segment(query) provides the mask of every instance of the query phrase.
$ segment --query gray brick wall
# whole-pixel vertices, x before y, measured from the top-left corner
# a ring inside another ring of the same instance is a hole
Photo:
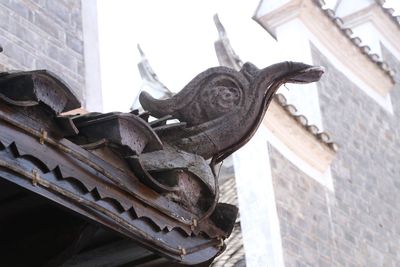
[[[0,56],[0,70],[22,70],[47,69],[55,73],[68,83],[74,92],[83,100],[84,76],[83,38],[81,12],[81,0],[0,0],[0,45],[5,49]]]
[[[335,192],[330,192],[314,180],[301,172],[271,147],[271,163],[284,251],[285,266],[399,266],[400,260],[400,131],[400,89],[398,84],[390,94],[394,108],[394,115],[389,114],[341,73],[332,66],[329,61],[314,47],[312,52],[314,63],[326,67],[326,73],[318,85],[324,129],[331,134],[340,147],[332,166],[332,174]],[[384,57],[400,72],[400,64],[385,50]]]
[[[328,192],[323,186],[313,179],[304,174],[287,160],[276,150],[271,145],[269,148],[272,174],[276,200],[277,210],[280,223],[285,266],[330,266],[340,259],[333,260],[332,255],[333,242],[332,229],[332,219],[329,214],[326,200]]]

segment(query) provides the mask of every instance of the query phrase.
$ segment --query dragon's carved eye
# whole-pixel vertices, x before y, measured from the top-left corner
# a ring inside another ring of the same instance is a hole
[[[206,117],[210,119],[219,117],[228,112],[233,110],[240,105],[243,99],[244,90],[241,85],[230,77],[222,77],[224,78],[215,79],[205,84],[201,91],[200,98],[203,107],[207,108],[203,109],[203,113]]]

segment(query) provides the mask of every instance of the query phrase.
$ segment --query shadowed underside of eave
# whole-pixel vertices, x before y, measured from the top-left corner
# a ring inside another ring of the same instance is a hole
[[[101,266],[100,254],[104,255],[102,261],[113,259],[111,266],[139,266],[145,263],[149,266],[164,266],[168,263],[178,266],[177,262],[195,266],[201,263],[207,265],[224,249],[223,238],[229,235],[229,231],[222,230],[217,218],[217,224],[210,215],[202,216],[200,208],[183,205],[152,189],[138,177],[138,169],[124,160],[124,156],[139,153],[143,150],[161,149],[156,134],[142,118],[128,113],[95,114],[73,122],[71,117],[59,115],[80,104],[64,84],[50,74],[42,71],[38,72],[3,73],[0,79],[0,213],[5,246],[1,253],[6,266]],[[66,137],[77,134],[83,125],[94,125],[105,122],[110,124],[107,131],[101,130],[109,139],[100,138],[88,130],[83,132],[84,142],[77,140],[72,141]],[[236,218],[235,209],[227,208],[232,211],[232,217]]]

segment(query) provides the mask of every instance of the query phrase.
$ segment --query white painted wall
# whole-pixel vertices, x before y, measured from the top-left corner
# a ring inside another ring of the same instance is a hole
[[[343,17],[363,9],[375,3],[375,0],[338,0],[340,1],[340,3],[337,7],[336,13],[338,17]]]
[[[279,220],[276,207],[276,203],[268,149],[268,142],[276,149],[287,159],[305,173],[326,187],[328,191],[334,192],[334,188],[330,168],[325,173],[321,173],[306,163],[297,156],[269,131],[266,127],[262,125],[251,140],[243,147],[233,154],[233,159],[237,189],[239,204],[241,225],[246,258],[246,266],[251,267],[279,267],[284,266],[283,252]]]
[[[352,71],[343,64],[341,59],[338,58],[334,55],[310,32],[306,32],[307,35],[310,41],[329,61],[332,65],[350,80],[367,95],[373,99],[377,103],[388,112],[393,115],[393,108],[389,94],[385,97],[381,95],[374,89],[369,86]]]
[[[102,90],[101,82],[100,63],[97,16],[97,0],[81,0],[82,10],[82,23],[83,29],[85,72],[85,88],[84,92],[85,100],[85,108],[90,111],[102,111],[103,107]]]
[[[295,166],[304,173],[326,187],[329,191],[333,192],[334,188],[333,181],[330,168],[329,168],[323,173],[318,170],[303,160],[298,156],[291,150],[280,140],[270,131],[267,128],[266,133],[268,142],[288,160]]]
[[[289,60],[307,63],[313,65],[310,45],[310,41],[308,37],[308,30],[300,20],[294,19],[276,28],[276,35],[280,50],[280,55],[282,60]],[[323,127],[320,109],[318,91],[316,83],[312,83],[310,84],[287,84],[286,87],[281,88],[279,92],[285,95],[289,104],[293,104],[298,109],[298,113],[306,116],[308,120],[309,124],[314,124],[322,131]]]
[[[233,155],[235,173],[239,204],[241,225],[246,256],[246,267],[279,267],[284,266],[280,228],[276,207],[274,191],[268,152],[267,139],[267,134],[265,129],[262,125],[250,142],[243,147]]]
[[[343,59],[339,59],[328,50],[318,39],[314,34],[310,32],[304,24],[299,19],[294,19],[277,27],[276,30],[280,54],[281,57],[312,64],[312,60],[310,44],[312,43],[333,65],[354,83],[366,94],[374,100],[389,113],[393,115],[393,110],[390,95],[382,96],[369,86],[342,63]],[[318,128],[323,130],[323,124],[321,118],[318,95],[317,85],[315,83],[304,85],[293,85],[289,84],[286,86],[289,90],[282,88],[278,91],[288,99],[288,103],[294,104],[298,108],[298,113],[306,116],[309,120],[309,124],[315,124]],[[369,39],[365,38],[377,46],[377,42],[385,39],[379,39],[380,34]],[[384,44],[388,44],[387,48],[391,51],[398,54],[390,45],[386,40]],[[378,47],[373,48],[380,51],[380,43]],[[367,29],[365,30],[366,34],[370,34]],[[372,33],[374,29],[369,29]]]
[[[382,59],[382,53],[381,46],[380,42],[381,36],[375,26],[370,22],[365,23],[352,28],[354,35],[360,37],[362,40],[363,45],[367,45],[371,48],[371,52],[378,54]]]

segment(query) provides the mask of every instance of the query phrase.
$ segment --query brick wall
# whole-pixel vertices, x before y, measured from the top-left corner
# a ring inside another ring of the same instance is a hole
[[[0,45],[5,49],[0,56],[0,70],[22,70],[45,69],[49,70],[58,75],[69,84],[72,90],[83,100],[84,76],[83,40],[81,10],[81,4],[80,0],[4,0],[0,2]]]
[[[324,129],[332,134],[340,149],[332,165],[332,174],[335,192],[330,192],[314,180],[302,173],[275,150],[271,148],[271,163],[284,251],[285,266],[397,266],[400,261],[400,170],[400,109],[400,89],[398,85],[390,94],[394,108],[394,115],[388,113],[336,69],[328,61],[316,48],[312,50],[314,64],[325,66],[326,73],[318,85]],[[383,54],[400,73],[400,64],[391,57],[387,50]]]
[[[332,242],[331,229],[332,225],[328,210],[326,198],[329,193],[321,184],[304,174],[287,160],[276,150],[271,145],[269,148],[272,174],[278,214],[281,230],[282,242],[285,266],[329,266],[332,261],[331,249],[333,246]]]

